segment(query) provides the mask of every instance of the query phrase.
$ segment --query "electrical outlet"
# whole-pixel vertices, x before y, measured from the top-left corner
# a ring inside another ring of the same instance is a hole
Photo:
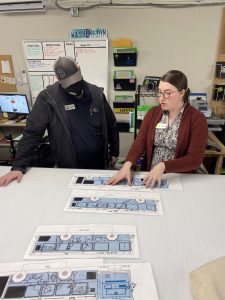
[[[21,75],[23,83],[26,84],[28,83],[26,71],[24,70],[22,70],[21,73],[22,77]]]
[[[75,8],[70,8],[70,16],[74,17],[78,17],[79,15],[79,9],[74,7]]]

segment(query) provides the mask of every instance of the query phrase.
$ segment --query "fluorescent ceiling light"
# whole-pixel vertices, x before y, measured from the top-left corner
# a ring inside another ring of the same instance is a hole
[[[14,1],[10,0],[8,1],[0,2],[0,13],[10,13],[19,12],[40,11],[44,11],[45,9],[45,7],[42,1],[25,0],[21,1],[15,0]]]

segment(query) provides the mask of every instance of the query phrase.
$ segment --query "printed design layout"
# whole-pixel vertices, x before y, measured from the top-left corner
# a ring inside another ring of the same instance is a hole
[[[132,186],[128,185],[126,180],[122,180],[121,182],[116,185],[112,186],[107,184],[108,180],[116,173],[114,172],[109,173],[109,171],[102,171],[97,174],[95,173],[90,173],[89,175],[80,172],[74,175],[71,180],[69,184],[69,188],[75,188],[86,189],[86,188],[90,189],[90,187],[93,189],[97,189],[120,190],[133,190],[140,191],[138,190],[145,191],[153,191],[149,188],[145,188],[145,185],[142,184],[145,175],[134,175],[132,182]],[[170,177],[171,178],[162,179],[160,188],[158,188],[156,183],[154,190],[182,190],[182,187],[178,178],[174,178]]]
[[[73,190],[66,205],[65,209],[66,211],[85,212],[119,213],[139,214],[156,215],[162,215],[162,207],[159,193],[152,193],[140,192],[132,191],[132,194],[128,192],[103,191],[95,190]]]
[[[137,235],[135,226],[127,225],[82,225],[71,226],[65,225],[56,225],[50,226],[39,226],[36,231],[29,245],[24,258],[31,259],[46,259],[67,257],[68,258],[100,258],[104,257],[129,258],[139,258],[139,253],[138,248]]]
[[[111,265],[94,262],[86,262],[70,260],[66,261],[46,261],[38,264],[32,263],[28,264],[24,263],[18,263],[0,264],[0,299],[73,299],[82,300],[86,299],[101,300],[105,299],[130,300],[146,300],[146,294],[150,300],[158,300],[155,284],[150,264],[115,264]]]

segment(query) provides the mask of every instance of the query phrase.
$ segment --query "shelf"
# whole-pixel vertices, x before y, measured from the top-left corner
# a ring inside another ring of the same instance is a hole
[[[224,117],[225,113],[225,102],[223,101],[221,101],[211,100],[211,104],[210,105],[213,112],[217,115],[221,117]]]
[[[225,8],[223,8],[223,12],[221,26],[217,55],[215,65],[215,73],[213,81],[212,90],[212,95],[210,103],[211,108],[214,113],[222,117],[225,117],[225,98],[224,87],[221,86],[221,91],[217,90],[215,90],[215,85],[221,85],[225,86],[225,78],[221,78],[216,75],[220,74],[218,75],[222,77],[224,76],[224,72],[221,73],[220,69],[217,69],[217,74],[216,71],[216,66],[217,62],[222,62],[221,66],[221,70],[223,70],[223,68],[225,61]],[[215,100],[215,98],[224,98],[220,100]]]
[[[18,122],[14,120],[9,120],[5,118],[1,119],[0,120],[0,127],[25,127],[26,125],[26,120],[25,120]]]

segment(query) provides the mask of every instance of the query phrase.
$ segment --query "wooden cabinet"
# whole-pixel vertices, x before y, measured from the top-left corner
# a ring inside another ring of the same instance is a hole
[[[211,106],[213,112],[222,117],[224,117],[225,115],[225,8],[223,8],[223,13],[222,17],[221,28],[219,38],[218,52],[217,54],[215,66],[215,72],[212,89]]]

